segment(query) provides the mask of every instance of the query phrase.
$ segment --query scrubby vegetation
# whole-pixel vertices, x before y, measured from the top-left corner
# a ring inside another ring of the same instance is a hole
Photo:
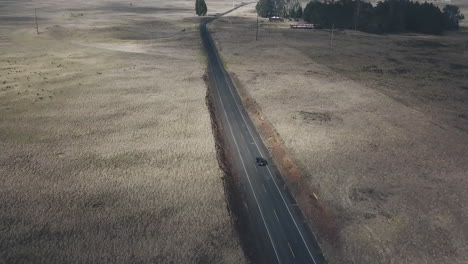
[[[457,6],[452,5],[448,5],[442,10],[431,3],[426,3],[413,2],[405,0],[387,0],[380,2],[374,7],[371,3],[349,0],[323,3],[315,0],[308,3],[304,11],[303,17],[305,21],[316,24],[320,24],[325,27],[329,27],[333,26],[343,28],[352,28],[374,33],[417,32],[427,34],[441,34],[445,30],[455,30],[459,28],[459,22],[465,18]]]

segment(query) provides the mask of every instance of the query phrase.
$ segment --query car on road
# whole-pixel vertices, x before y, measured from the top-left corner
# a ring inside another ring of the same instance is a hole
[[[257,156],[256,161],[257,166],[266,166],[268,163],[266,160],[260,157],[258,157]]]

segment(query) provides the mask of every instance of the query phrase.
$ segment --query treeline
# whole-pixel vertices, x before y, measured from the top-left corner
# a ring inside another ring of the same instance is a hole
[[[261,0],[256,4],[256,9],[258,14],[263,17],[269,17],[276,16],[285,18],[289,18],[298,19],[303,17],[303,11],[302,7],[299,2],[299,0]]]
[[[383,33],[416,32],[427,34],[441,34],[445,30],[455,30],[459,28],[459,22],[465,18],[456,5],[446,5],[443,10],[431,3],[422,3],[405,0],[385,0],[380,2],[375,6],[367,2],[360,0],[348,0],[328,1],[320,2],[316,0],[309,2],[304,10],[302,8],[298,0],[260,0],[256,7],[258,14],[263,17],[279,16],[280,17],[298,19],[302,18],[307,22],[320,25],[331,28],[333,24],[337,28],[355,29],[373,33]]]
[[[352,29],[352,28],[368,32],[377,33],[417,32],[427,34],[440,34],[445,30],[455,30],[459,28],[459,22],[465,18],[457,6],[451,5],[447,5],[442,11],[436,6],[431,3],[426,3],[413,2],[406,0],[387,0],[380,2],[374,7],[370,3],[354,0],[341,0],[334,2],[328,2],[324,3],[316,1],[309,2],[303,12],[303,19],[310,23],[322,25],[324,27],[335,27]]]

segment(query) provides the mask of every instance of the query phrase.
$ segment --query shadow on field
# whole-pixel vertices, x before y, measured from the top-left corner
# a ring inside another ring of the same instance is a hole
[[[11,25],[30,24],[34,24],[35,22],[35,17],[33,16],[0,16],[0,24],[5,25]],[[38,17],[37,21],[43,21],[46,19],[42,19]],[[34,10],[33,13],[34,15]]]
[[[133,4],[126,5],[118,3],[113,3],[97,8],[97,10],[98,10],[114,12],[131,13],[142,14],[165,13],[188,12],[193,12],[193,9],[186,8],[170,7],[158,7],[138,6],[138,7],[131,5]]]

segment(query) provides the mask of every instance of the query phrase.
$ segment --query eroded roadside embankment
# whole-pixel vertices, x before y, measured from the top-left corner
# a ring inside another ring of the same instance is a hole
[[[256,250],[257,247],[255,238],[251,234],[253,233],[249,224],[248,218],[249,220],[248,212],[244,204],[245,196],[239,176],[232,169],[232,165],[229,161],[229,155],[230,151],[227,143],[226,145],[223,136],[223,126],[220,117],[217,115],[215,99],[213,98],[214,88],[209,77],[209,73],[205,73],[203,77],[207,87],[206,103],[210,114],[211,120],[212,131],[215,141],[215,146],[218,164],[223,172],[223,184],[227,203],[228,211],[234,224],[236,230],[240,238],[242,249],[249,260],[254,263],[262,263],[264,262],[260,252]]]
[[[335,217],[332,213],[320,200],[314,187],[305,188],[303,183],[305,178],[303,173],[286,148],[281,137],[272,124],[266,118],[261,108],[254,99],[250,96],[245,88],[235,74],[230,72],[231,79],[242,101],[243,105],[268,149],[270,154],[287,185],[288,190],[292,193],[301,211],[304,215],[309,226],[314,234],[316,235],[326,259],[328,254],[333,254],[333,251],[337,250],[342,246],[339,242],[339,229]]]

